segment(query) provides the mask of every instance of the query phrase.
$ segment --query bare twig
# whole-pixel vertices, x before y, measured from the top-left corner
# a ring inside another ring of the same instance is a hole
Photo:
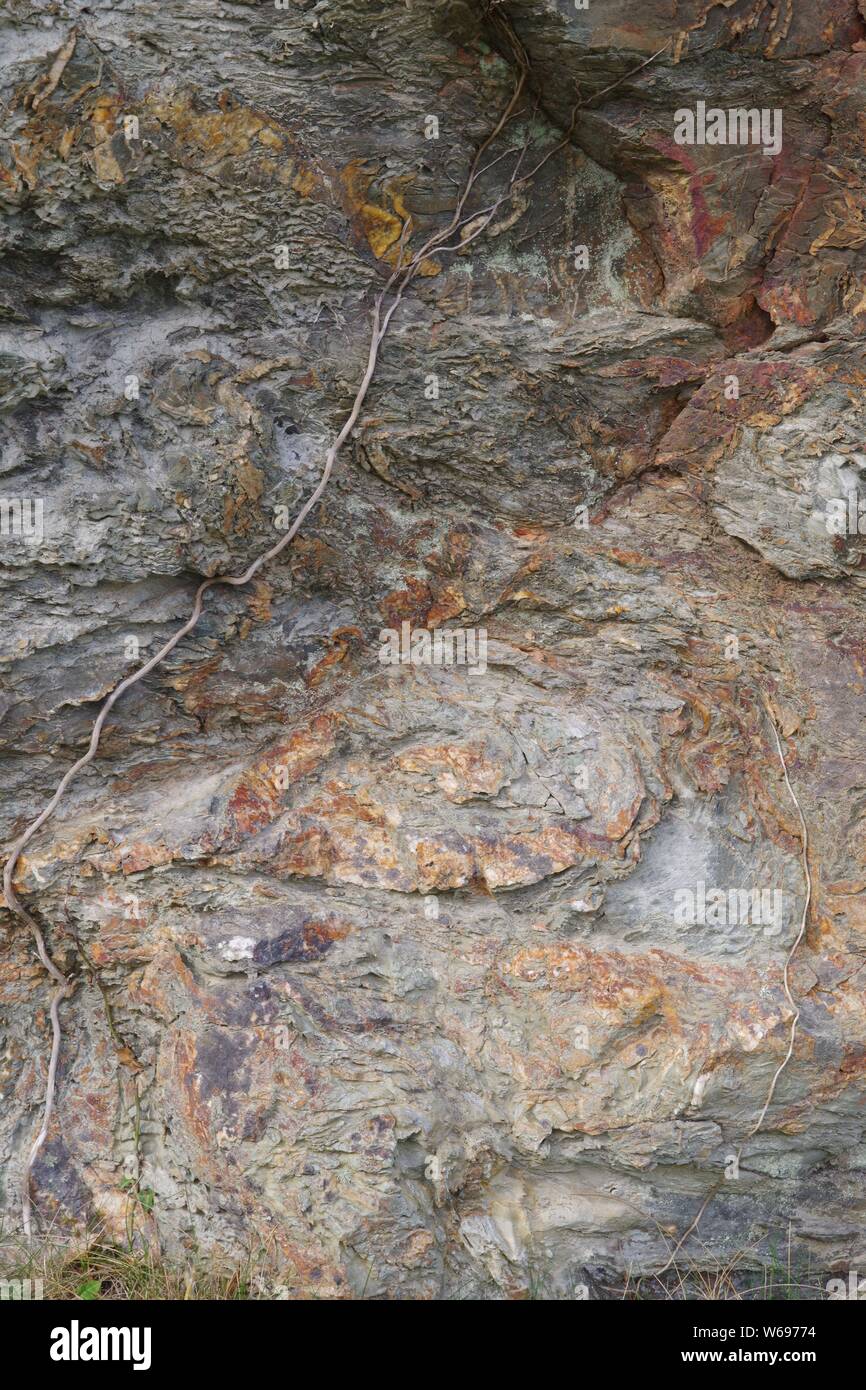
[[[670,38],[659,50],[634,68],[628,71],[608,86],[593,94],[587,99],[587,103],[594,101],[614,90],[648,66],[670,47],[671,41]]]

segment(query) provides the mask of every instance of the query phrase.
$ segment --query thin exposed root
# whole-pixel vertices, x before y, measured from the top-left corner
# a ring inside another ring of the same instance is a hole
[[[800,824],[801,857],[806,888],[799,931],[786,956],[782,979],[784,992],[791,1011],[790,1037],[786,1054],[773,1075],[766,1098],[756,1121],[740,1142],[735,1153],[736,1164],[740,1160],[745,1143],[760,1131],[772,1102],[780,1076],[787,1066],[793,1054],[800,1015],[800,1010],[792,995],[790,987],[790,970],[795,955],[805,935],[811,903],[813,886],[808,859],[808,831],[801,805],[792,786],[776,720],[768,700],[764,697],[763,702],[774,738],[787,790],[796,809]],[[693,1221],[678,1240],[666,1262],[656,1274],[660,1276],[670,1268],[683,1244],[697,1228],[704,1213],[722,1186],[724,1179],[720,1179],[709,1191]]]
[[[779,1078],[791,1059],[793,1052],[800,1015],[800,1010],[791,993],[790,986],[790,970],[793,959],[805,935],[812,895],[812,879],[808,859],[808,831],[801,805],[792,787],[776,721],[767,700],[765,706],[774,737],[787,789],[797,812],[800,824],[801,850],[802,864],[806,889],[799,931],[786,957],[783,973],[783,988],[792,1013],[789,1044],[786,1054],[773,1076],[765,1103],[755,1124],[744,1139],[752,1138],[760,1129],[774,1096]]]

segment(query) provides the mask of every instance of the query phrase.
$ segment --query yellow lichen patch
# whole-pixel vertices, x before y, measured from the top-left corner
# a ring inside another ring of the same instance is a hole
[[[239,106],[224,110],[206,111],[195,110],[189,101],[178,98],[172,101],[153,101],[150,105],[151,111],[161,123],[170,127],[182,142],[197,149],[201,154],[212,157],[211,162],[248,153],[252,139],[259,135],[265,125],[265,120],[249,108]]]
[[[353,161],[341,171],[341,177],[352,209],[359,221],[372,251],[381,260],[389,248],[399,241],[403,228],[403,222],[397,214],[368,201],[367,195],[373,177],[362,161]]]
[[[317,186],[317,179],[314,173],[309,169],[303,167],[292,180],[292,189],[304,198],[310,196]]]
[[[393,180],[384,187],[391,204],[390,210],[369,200],[368,195],[373,176],[362,161],[353,161],[341,171],[340,177],[345,188],[350,210],[360,225],[371,249],[376,258],[390,265],[396,265],[400,254],[400,240],[405,226],[408,222],[411,230],[411,216],[403,200],[403,193],[410,180],[407,176]],[[419,274],[427,276],[439,274],[442,267],[435,262],[425,259],[420,268]]]
[[[104,94],[96,100],[91,111],[90,119],[96,134],[102,138],[108,138],[116,132],[116,121],[118,110],[118,104],[116,99]]]
[[[394,210],[403,222],[410,219],[411,215],[405,204],[403,197],[403,191],[412,181],[411,176],[404,176],[393,180],[387,185],[387,190],[392,202]]]
[[[405,176],[392,180],[386,187],[395,212],[404,224],[407,220],[411,224],[411,213],[404,203],[403,194],[404,190],[413,180],[411,176]],[[426,257],[422,262],[419,270],[419,274],[426,277],[434,276],[440,274],[442,268],[440,263]],[[391,247],[383,258],[390,264],[397,264],[398,245]]]
[[[283,145],[282,137],[274,130],[270,127],[266,126],[258,131],[257,136],[259,142],[273,149],[282,149]]]
[[[360,219],[369,244],[374,254],[380,259],[384,258],[388,250],[398,241],[402,231],[402,223],[394,214],[369,203],[364,203],[360,210]]]
[[[321,177],[300,161],[301,151],[293,135],[266,116],[249,107],[221,104],[218,110],[202,111],[194,108],[189,101],[180,96],[165,102],[155,97],[148,100],[149,111],[177,140],[181,158],[186,154],[194,154],[195,168],[216,166],[226,160],[247,156],[264,181],[290,186],[301,196],[308,196],[324,186]]]

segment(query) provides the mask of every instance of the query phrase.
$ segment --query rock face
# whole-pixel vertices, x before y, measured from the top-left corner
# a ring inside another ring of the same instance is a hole
[[[290,1297],[569,1297],[658,1269],[716,1187],[677,1267],[738,1265],[752,1285],[779,1254],[808,1283],[866,1263],[863,1190],[866,1165],[866,784],[862,764],[866,682],[858,492],[863,494],[866,289],[863,123],[866,6],[847,0],[798,4],[533,0],[336,0],[11,4],[2,20],[2,324],[3,836],[14,839],[86,745],[101,698],[184,621],[200,576],[242,570],[310,494],[366,364],[372,300],[394,266],[406,219],[412,249],[450,213],[473,154],[507,101],[516,75],[506,25],[527,50],[530,83],[475,200],[489,206],[522,153],[529,174],[483,237],[431,259],[395,317],[362,417],[323,501],[292,546],[246,590],[211,592],[201,627],[113,711],[98,757],[27,851],[17,888],[78,985],[66,1004],[56,1115],[32,1176],[39,1219],[62,1230],[97,1221],[170,1252],[266,1250]],[[39,1120],[50,1038],[47,981],[20,926],[4,913],[2,1115],[5,1225],[18,1220],[20,1175]],[[677,113],[700,106],[780,120],[781,147],[677,142]],[[805,904],[799,819],[782,775],[769,708],[808,827],[812,909],[790,972],[800,1023],[762,1128],[749,1139],[792,1034],[782,974]]]

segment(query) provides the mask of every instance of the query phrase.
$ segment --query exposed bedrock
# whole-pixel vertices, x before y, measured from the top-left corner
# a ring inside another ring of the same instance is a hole
[[[0,502],[39,503],[39,536],[3,509],[2,831],[10,842],[39,811],[87,741],[101,698],[184,621],[200,576],[244,569],[309,496],[365,366],[372,301],[393,267],[408,218],[413,249],[442,221],[516,77],[508,25],[529,55],[524,101],[475,196],[486,207],[522,152],[528,175],[483,237],[430,259],[395,316],[362,417],[321,504],[290,548],[244,591],[211,592],[202,625],[113,710],[99,755],[27,850],[16,884],[77,987],[66,1004],[56,1112],[32,1178],[39,1223],[64,1231],[100,1223],[169,1251],[270,1251],[275,1281],[299,1297],[570,1297],[659,1269],[717,1184],[678,1268],[737,1264],[752,1284],[780,1262],[819,1288],[835,1272],[866,1267],[866,777],[863,770],[866,663],[862,576],[866,290],[863,111],[866,22],[854,0],[796,4],[515,0],[498,7],[434,0],[56,4],[48,14],[11,0],[2,22]],[[3,1229],[19,1221],[21,1172],[39,1121],[50,1040],[47,982],[25,932],[4,912],[1,941]],[[678,143],[676,112],[703,110],[781,112],[780,145]],[[791,1035],[782,973],[805,903],[798,815],[782,776],[772,718],[809,831],[812,909],[790,976],[800,1024],[763,1126],[749,1139]]]

